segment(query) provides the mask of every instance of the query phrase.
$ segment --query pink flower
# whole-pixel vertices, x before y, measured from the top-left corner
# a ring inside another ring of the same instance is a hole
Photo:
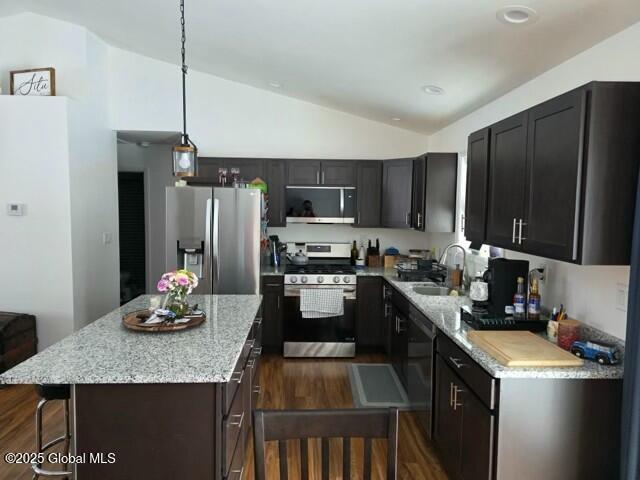
[[[157,288],[159,292],[167,292],[169,289],[170,285],[168,281],[164,279],[161,279],[157,284]]]
[[[177,273],[175,277],[176,283],[181,286],[186,286],[190,284],[190,280],[188,275],[184,273]]]

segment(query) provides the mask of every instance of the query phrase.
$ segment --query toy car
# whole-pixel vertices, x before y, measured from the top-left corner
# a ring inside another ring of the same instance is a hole
[[[592,341],[574,341],[571,347],[571,353],[580,358],[596,361],[602,365],[608,365],[617,364],[619,361],[619,354],[618,349],[614,346]]]

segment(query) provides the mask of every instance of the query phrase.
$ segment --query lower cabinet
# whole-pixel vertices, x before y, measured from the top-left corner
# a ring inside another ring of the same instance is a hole
[[[262,345],[265,352],[273,352],[278,353],[282,352],[283,344],[283,326],[284,304],[284,276],[262,276],[261,292],[263,296],[262,311]]]
[[[464,480],[481,479],[491,479],[493,467],[493,444],[495,416],[482,403],[458,376],[442,357],[438,354],[436,358],[436,373],[437,383],[436,390],[435,423],[433,438],[440,453],[444,466],[451,478]]]
[[[380,277],[359,277],[357,283],[356,324],[356,345],[359,352],[364,352],[372,350],[380,350],[384,348],[385,342],[384,316],[383,297],[383,279]]]

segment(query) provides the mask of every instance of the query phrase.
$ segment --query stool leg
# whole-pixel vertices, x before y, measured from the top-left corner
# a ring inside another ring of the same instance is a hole
[[[41,399],[38,404],[36,410],[36,453],[38,454],[42,453],[43,440],[42,435],[42,421],[44,405],[47,403],[47,400]],[[42,469],[42,463],[38,462],[37,461],[36,465],[38,469]],[[39,477],[38,473],[34,473],[33,480],[37,480]]]

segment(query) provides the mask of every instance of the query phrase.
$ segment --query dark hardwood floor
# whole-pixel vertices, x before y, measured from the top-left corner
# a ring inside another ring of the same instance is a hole
[[[350,408],[353,404],[346,365],[350,360],[286,360],[278,356],[266,355],[262,361],[259,375],[263,392],[258,407],[271,409]],[[34,411],[38,399],[32,386],[13,386],[0,390],[0,480],[22,480],[31,479],[31,473],[28,465],[8,465],[3,461],[4,452],[33,452],[35,442]],[[400,417],[398,462],[399,466],[398,475],[399,480],[447,480],[446,476],[431,444],[426,441],[414,416],[408,412],[401,412]],[[62,431],[62,411],[60,402],[53,402],[45,413],[45,429],[51,435],[59,435]],[[385,442],[374,442],[373,461],[373,479],[384,479],[386,448]],[[362,441],[355,441],[352,447],[352,475],[359,479],[362,471]],[[331,479],[341,479],[341,445],[335,443],[331,448]],[[273,445],[267,445],[267,477],[274,480],[279,478],[277,467],[277,448]],[[310,467],[312,480],[318,480],[317,467],[320,462],[320,446],[315,442],[310,442]],[[293,444],[288,448],[290,478],[296,479],[299,471],[299,455]],[[253,451],[250,445],[245,462],[245,480],[253,480]],[[385,357],[378,355],[357,356],[357,362],[383,362]]]

